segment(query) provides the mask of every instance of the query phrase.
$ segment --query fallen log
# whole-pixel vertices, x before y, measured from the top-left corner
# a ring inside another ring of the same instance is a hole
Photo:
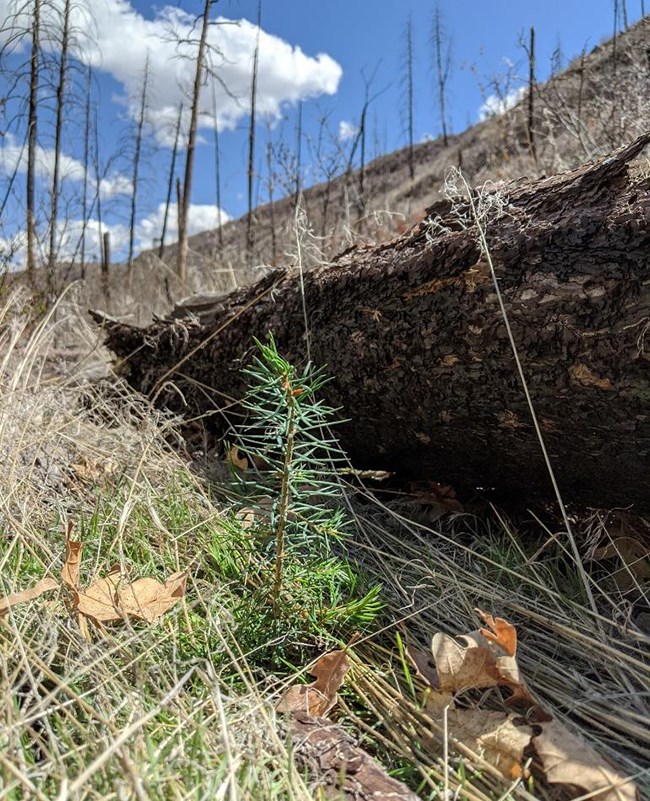
[[[303,713],[293,713],[290,717],[289,725],[283,724],[291,739],[294,758],[298,767],[307,772],[312,780],[315,797],[337,801],[418,801],[418,796],[402,783],[390,777],[370,755],[358,746],[344,729],[326,718],[309,716]]]
[[[495,488],[503,497],[525,503],[553,496],[549,478],[517,370],[489,267],[468,199],[438,203],[412,231],[386,244],[350,248],[329,265],[304,275],[276,270],[258,283],[218,300],[178,309],[175,316],[140,329],[94,314],[105,325],[107,345],[121,358],[121,370],[133,386],[162,403],[192,415],[225,407],[242,397],[246,386],[241,371],[253,351],[252,338],[274,333],[280,352],[299,366],[309,357],[334,377],[323,394],[349,421],[337,430],[344,448],[357,468],[391,469],[406,477],[429,478],[453,485],[461,495],[479,488]],[[638,511],[649,510],[650,390],[649,374],[650,288],[650,176],[630,164],[650,140],[650,133],[606,159],[565,174],[473,192],[541,431],[565,500],[598,507],[634,504]]]

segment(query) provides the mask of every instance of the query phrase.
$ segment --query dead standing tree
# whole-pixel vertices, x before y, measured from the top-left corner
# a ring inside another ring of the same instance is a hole
[[[384,92],[385,88],[371,96],[370,92],[379,67],[379,63],[369,78],[362,69],[361,74],[364,85],[364,98],[359,119],[359,124],[350,151],[346,172],[346,176],[349,181],[352,176],[357,150],[360,154],[359,165],[357,170],[358,180],[355,206],[359,217],[362,221],[366,213],[365,192],[366,143],[367,135],[367,117],[371,103]],[[348,182],[346,181],[345,188]]]
[[[129,241],[127,263],[128,275],[131,277],[133,266],[136,226],[137,204],[140,177],[143,137],[147,114],[147,96],[149,80],[150,58],[147,51],[143,73],[138,114],[136,122],[135,141],[133,155],[133,189],[131,195],[131,204],[129,230]]]
[[[544,440],[565,499],[597,506],[637,504],[638,510],[648,510],[647,467],[650,454],[649,376],[647,368],[648,309],[650,305],[650,178],[627,167],[650,140],[648,133],[633,144],[598,163],[530,183],[505,185],[496,190],[437,204],[414,230],[390,243],[349,249],[332,264],[304,275],[304,296],[297,275],[279,271],[206,307],[199,318],[182,319],[182,307],[173,318],[142,329],[104,319],[109,347],[120,356],[124,374],[135,387],[162,403],[191,415],[223,407],[223,398],[242,398],[246,388],[241,369],[253,353],[252,339],[273,332],[282,354],[298,365],[305,361],[303,300],[309,317],[312,359],[334,377],[322,394],[351,421],[337,431],[355,466],[395,470],[407,477],[427,477],[454,485],[461,493],[492,486],[504,497],[524,504],[551,496],[548,474],[513,360],[513,355],[472,209],[476,204]],[[215,426],[224,417],[212,414]]]
[[[83,157],[84,171],[82,193],[82,224],[80,238],[80,268],[81,278],[85,280],[86,274],[86,234],[89,213],[88,206],[88,178],[90,166],[90,143],[91,121],[91,99],[92,69],[91,65],[87,65],[86,70],[86,78],[84,112],[84,144]]]
[[[193,85],[192,97],[183,187],[179,197],[178,218],[179,239],[178,246],[178,275],[182,290],[185,291],[187,280],[188,230],[188,224],[195,150],[199,113],[200,96],[205,64],[208,32],[210,21],[210,14],[211,6],[218,0],[205,0],[204,10],[201,19],[201,30],[196,57],[196,66]]]
[[[535,97],[536,81],[535,36],[535,28],[531,26],[528,46],[522,44],[523,48],[526,53],[529,64],[528,87],[528,96],[527,100],[528,106],[527,133],[529,151],[536,166],[538,165],[537,152],[535,137]]]
[[[436,75],[436,94],[437,98],[444,146],[448,146],[448,135],[446,106],[447,92],[447,85],[451,69],[452,54],[451,49],[451,43],[447,40],[439,4],[437,2],[434,13],[431,38],[433,49],[434,66]]]
[[[50,218],[49,225],[49,244],[47,270],[47,293],[49,303],[53,302],[56,292],[55,272],[58,249],[57,243],[60,188],[60,180],[62,144],[63,119],[70,39],[70,22],[71,0],[65,0],[62,12],[61,25],[61,52],[59,58],[59,70],[56,91],[56,112],[55,127],[54,160],[52,180]]]
[[[254,227],[253,212],[254,202],[253,198],[255,146],[256,108],[260,37],[261,25],[261,14],[262,2],[258,0],[257,17],[257,28],[255,44],[253,55],[251,81],[250,114],[248,146],[247,190],[248,206],[246,233],[246,250],[248,261],[252,263],[254,244]]]
[[[27,273],[30,282],[33,286],[35,280],[36,260],[35,174],[37,151],[37,137],[39,70],[40,36],[41,18],[41,0],[34,0],[32,22],[32,46],[30,64],[29,116],[28,121],[28,155],[26,183]]]
[[[168,225],[172,194],[174,185],[175,169],[181,134],[181,128],[183,116],[183,104],[181,103],[179,107],[176,123],[170,163],[170,167],[168,175],[167,190],[159,248],[158,253],[159,258],[163,258],[166,234]]]
[[[408,140],[408,154],[409,176],[413,182],[415,173],[414,152],[414,61],[413,38],[413,24],[411,15],[409,15],[406,26],[405,33],[404,73],[403,80],[406,85],[407,138]]]

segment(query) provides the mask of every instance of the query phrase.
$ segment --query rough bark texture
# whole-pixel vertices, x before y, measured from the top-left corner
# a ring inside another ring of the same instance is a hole
[[[469,209],[444,203],[430,209],[427,219],[404,237],[376,247],[356,247],[340,255],[334,264],[306,274],[304,284],[312,359],[334,377],[324,394],[351,421],[338,430],[343,445],[356,466],[395,470],[407,477],[427,477],[454,485],[460,493],[487,486],[524,503],[552,496],[549,480],[519,380],[491,277],[472,225],[465,229],[458,221]],[[649,510],[650,391],[647,335],[650,330],[650,177],[627,167],[650,140],[650,134],[605,160],[562,175],[493,189],[500,199],[486,216],[487,238],[515,338],[543,432],[565,500],[598,506],[636,505],[637,510]],[[134,386],[178,410],[194,413],[222,407],[245,392],[241,369],[253,351],[252,338],[274,333],[281,353],[299,365],[304,359],[306,340],[299,275],[277,271],[256,284],[217,301],[189,304],[143,331],[105,318],[108,346],[123,359],[122,370]],[[429,224],[436,217],[443,228]]]
[[[289,724],[294,756],[299,766],[308,772],[324,797],[344,801],[418,801],[418,796],[400,782],[388,776],[368,754],[355,745],[349,734],[326,718],[310,717],[301,713],[292,713]]]

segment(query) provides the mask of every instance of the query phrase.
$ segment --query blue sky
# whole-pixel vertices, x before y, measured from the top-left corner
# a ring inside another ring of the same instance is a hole
[[[259,202],[268,200],[265,159],[267,141],[290,158],[296,139],[297,109],[301,101],[303,172],[306,184],[321,177],[311,164],[321,118],[328,116],[327,145],[348,152],[363,100],[364,76],[374,75],[371,94],[376,96],[369,110],[367,150],[370,158],[406,144],[403,73],[405,25],[410,14],[414,30],[416,104],[415,140],[439,136],[441,127],[434,96],[430,37],[434,0],[266,0],[263,4],[258,108],[262,111],[257,131],[256,190]],[[95,21],[91,26],[88,13],[75,18],[81,32],[77,53],[79,62],[93,65],[95,79],[93,99],[98,111],[104,223],[111,227],[117,256],[124,254],[131,174],[129,134],[132,129],[147,51],[150,57],[151,107],[138,201],[138,245],[146,248],[159,233],[176,108],[183,94],[178,85],[190,82],[192,61],[177,59],[169,31],[191,32],[192,17],[202,11],[203,3],[192,0],[164,4],[133,0],[77,0],[76,7],[89,6]],[[553,52],[560,47],[566,61],[610,36],[613,28],[612,0],[440,0],[440,10],[453,52],[448,101],[450,130],[459,131],[476,121],[494,78],[525,76],[526,59],[517,39],[535,25],[539,80],[548,76]],[[223,22],[211,34],[226,56],[215,68],[239,100],[234,100],[216,83],[222,174],[222,209],[229,218],[246,211],[247,97],[258,0],[219,0],[211,13]],[[204,108],[192,198],[192,231],[214,226],[216,219],[211,86],[206,86],[202,104]],[[18,180],[1,222],[0,242],[22,232],[24,171],[18,161],[25,127],[9,127],[10,104],[0,127],[5,133],[0,142],[0,192],[4,194],[8,173],[19,163]],[[83,140],[80,109],[69,106],[64,133],[64,152],[68,158],[64,192],[69,222],[61,237],[64,249],[71,249],[79,230],[78,196],[81,183]],[[43,150],[39,190],[46,192],[51,160],[52,118],[44,91],[39,139]],[[638,20],[642,0],[627,0],[629,22]],[[100,237],[96,219],[87,232],[90,252]],[[17,68],[28,51],[18,49],[4,65]],[[5,18],[17,0],[0,0],[0,11]],[[63,0],[48,0],[55,8]]]

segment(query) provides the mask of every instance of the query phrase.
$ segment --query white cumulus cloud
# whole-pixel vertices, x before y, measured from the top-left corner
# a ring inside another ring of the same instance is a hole
[[[188,105],[187,94],[193,83],[200,30],[194,15],[170,5],[153,8],[153,18],[146,17],[128,0],[77,0],[72,7],[72,26],[77,32],[79,43],[76,53],[81,60],[110,75],[122,86],[121,102],[125,103],[130,114],[135,118],[147,54],[149,58],[149,119],[160,141],[169,143],[180,103]],[[259,37],[259,61],[257,95],[257,112],[272,119],[279,117],[284,104],[336,93],[342,73],[340,65],[327,54],[307,55],[300,48],[262,30]],[[209,28],[210,62],[219,79],[207,81],[202,90],[200,126],[212,126],[212,89],[216,94],[218,129],[233,129],[249,110],[252,63],[258,28],[249,21],[216,17]],[[0,0],[0,16],[6,20],[18,9],[22,9],[15,21],[16,25],[27,30],[31,28],[29,13],[32,5],[14,0]],[[63,5],[63,0],[51,0],[51,8],[44,6],[45,26],[54,13],[52,9]],[[0,41],[7,40],[10,31],[0,32]]]
[[[518,104],[526,93],[526,88],[522,86],[502,96],[495,94],[488,96],[485,101],[480,107],[478,113],[480,122],[492,117],[501,115]]]
[[[190,235],[217,228],[221,224],[228,222],[232,218],[224,211],[219,209],[216,205],[200,204],[190,204],[188,219],[188,231]],[[137,229],[137,237],[143,249],[152,247],[155,240],[160,238],[164,218],[165,204],[161,203],[155,212],[141,220]],[[170,204],[166,233],[166,242],[171,242],[176,240],[178,236],[177,217],[177,204]]]
[[[358,132],[358,127],[351,122],[342,119],[339,123],[339,131],[338,135],[340,141],[346,141],[351,139],[355,137]]]
[[[107,223],[103,221],[101,227],[97,219],[89,219],[85,227],[85,261],[97,262],[101,260],[103,233],[109,232],[112,260],[118,262],[125,259],[129,241],[129,227],[122,223]],[[84,233],[84,226],[81,219],[62,221],[57,229],[57,248],[58,260],[63,262],[74,260],[79,262],[81,250],[81,238]],[[203,204],[190,204],[188,230],[190,235],[213,229],[229,221],[232,217],[215,205]],[[137,223],[135,233],[135,253],[157,246],[161,234],[164,215],[164,204],[160,204],[154,213],[143,218]],[[0,237],[0,270],[8,265],[12,270],[24,267],[26,259],[26,236],[23,230],[12,236]],[[168,244],[177,240],[177,205],[171,203],[165,239]],[[42,236],[40,256],[45,257],[45,240]]]
[[[11,175],[16,171],[21,174],[27,171],[27,147],[16,143],[12,136],[9,134],[5,136],[3,144],[0,148],[0,172],[6,175]],[[102,199],[118,195],[130,194],[132,190],[132,182],[125,176],[117,174],[100,180],[100,188]],[[37,177],[46,180],[51,180],[54,171],[55,153],[54,149],[37,146],[35,162],[35,170]],[[61,180],[80,182],[84,179],[85,169],[82,162],[61,152],[60,159],[60,174]],[[91,192],[95,186],[95,180],[89,176],[88,185]]]
[[[111,252],[116,255],[127,248],[129,235],[128,226],[121,224],[107,224],[102,222],[101,228],[97,219],[91,219],[86,222],[85,233],[85,255],[86,261],[101,261],[103,233],[108,232],[110,236],[110,244]],[[60,261],[68,261],[74,258],[79,262],[80,254],[80,241],[84,228],[81,220],[73,220],[62,224],[59,229],[58,240],[58,257]]]

